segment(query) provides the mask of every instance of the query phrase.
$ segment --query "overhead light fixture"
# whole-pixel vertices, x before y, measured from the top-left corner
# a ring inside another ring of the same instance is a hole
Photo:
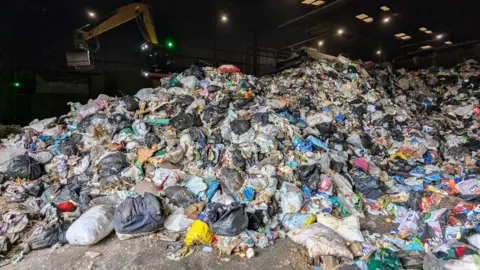
[[[432,34],[434,33],[430,30],[425,31],[426,34]]]
[[[367,23],[369,23],[373,22],[373,18],[371,17],[369,17],[363,20],[363,21]]]
[[[400,38],[407,35],[404,33],[399,33],[394,35],[398,38]]]
[[[377,55],[381,55],[381,50],[377,50],[376,53]]]
[[[379,8],[384,11],[389,11],[390,9],[390,8],[386,6],[383,6]]]
[[[221,16],[221,22],[226,23],[228,20],[228,16],[224,14],[224,15]]]
[[[429,45],[425,45],[427,46],[422,46],[421,49],[426,50],[433,48]]]
[[[361,20],[365,20],[363,19],[370,17],[366,14],[363,13],[358,15],[357,14],[356,18]]]
[[[438,34],[437,36],[436,34],[436,39],[439,40],[443,39],[444,35],[443,37],[443,34]]]
[[[445,44],[450,45],[454,44],[450,41],[445,41]]]
[[[96,13],[92,11],[88,11],[88,16],[91,18],[95,18],[96,17]]]
[[[419,30],[423,32],[424,32],[428,30],[427,28],[423,27],[419,28]]]
[[[300,3],[304,4],[310,4],[316,1],[317,0],[304,0],[304,1]]]
[[[325,4],[325,1],[317,1],[315,2],[314,2],[310,5],[319,6]]]
[[[143,71],[142,74],[142,76],[147,77],[148,77],[149,73],[145,71]]]
[[[321,40],[322,41],[318,41],[318,46],[323,46],[324,42]]]
[[[411,39],[411,36],[405,35],[406,36],[402,36],[401,39],[403,40],[407,40]]]
[[[337,30],[337,35],[343,35],[344,34],[344,30],[341,28]]]
[[[383,23],[389,23],[391,19],[390,17],[386,17],[383,19]]]

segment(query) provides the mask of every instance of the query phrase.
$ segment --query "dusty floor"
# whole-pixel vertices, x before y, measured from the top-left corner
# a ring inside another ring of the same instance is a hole
[[[20,269],[24,270],[31,269],[39,270],[46,269],[80,269],[84,270],[91,269],[214,269],[259,269],[267,267],[271,269],[313,269],[307,263],[307,252],[300,246],[295,244],[289,239],[279,239],[274,245],[264,249],[255,248],[256,256],[251,259],[234,256],[223,256],[232,259],[228,262],[221,261],[215,252],[206,253],[202,251],[203,246],[196,246],[195,251],[191,256],[178,262],[166,259],[166,255],[169,251],[165,250],[167,242],[154,242],[147,237],[144,237],[122,241],[118,240],[113,233],[108,238],[93,246],[73,246],[67,245],[53,251],[49,249],[34,251],[17,264],[8,266],[3,269]],[[102,254],[93,259],[84,255],[88,251],[94,251]]]

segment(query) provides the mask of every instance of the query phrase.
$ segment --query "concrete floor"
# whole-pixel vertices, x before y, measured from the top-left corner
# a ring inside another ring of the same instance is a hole
[[[49,249],[34,251],[27,255],[18,264],[6,266],[5,269],[37,270],[76,269],[80,270],[101,269],[181,269],[193,269],[197,270],[216,269],[287,269],[304,270],[313,268],[308,262],[308,256],[306,251],[303,247],[292,242],[288,237],[284,239],[277,239],[274,245],[264,249],[255,248],[256,256],[251,259],[224,255],[220,257],[215,251],[209,253],[202,251],[203,246],[195,246],[195,251],[191,256],[180,261],[174,261],[166,259],[168,251],[164,250],[168,242],[156,242],[147,236],[121,241],[113,233],[107,238],[92,246],[76,246],[66,245],[53,251]],[[367,230],[371,233],[386,233],[389,229],[397,228],[398,224],[385,222],[385,216],[376,216],[367,214],[365,219],[361,220],[361,230]],[[102,254],[94,259],[85,255],[87,251],[98,252]],[[229,258],[228,263],[220,258]]]
[[[94,246],[76,246],[66,245],[53,251],[49,249],[34,251],[29,254],[16,265],[8,265],[5,269],[39,270],[48,269],[79,269],[83,270],[94,269],[194,269],[285,269],[313,269],[307,262],[307,254],[303,247],[294,243],[289,239],[280,239],[273,245],[265,249],[255,248],[256,256],[250,259],[224,255],[223,258],[231,258],[229,262],[222,261],[214,251],[209,253],[202,251],[203,246],[196,246],[195,251],[191,256],[180,261],[167,260],[166,256],[169,251],[165,250],[167,242],[155,242],[147,236],[123,241],[118,240],[116,236],[114,233]],[[85,255],[86,251],[94,251],[102,254],[94,259]]]

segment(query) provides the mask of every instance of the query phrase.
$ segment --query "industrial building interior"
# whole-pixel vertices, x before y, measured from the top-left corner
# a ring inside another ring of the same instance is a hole
[[[158,1],[148,0],[141,3],[149,6],[160,45],[170,41],[171,48],[166,48],[169,55],[175,62],[175,68],[180,71],[195,63],[216,66],[227,63],[237,65],[243,72],[260,76],[294,65],[297,58],[307,49],[334,56],[343,54],[353,59],[378,62],[388,61],[396,68],[427,68],[431,66],[450,67],[464,60],[478,57],[478,33],[472,28],[480,23],[480,18],[474,14],[479,3],[469,0],[465,1],[433,0],[422,1],[406,0],[402,1],[384,0],[361,1],[357,0],[327,0],[323,1],[303,0],[266,0]],[[148,64],[148,53],[140,50],[145,41],[135,22],[126,22],[88,41],[94,49],[91,54],[91,64],[89,68],[77,68],[67,65],[66,54],[72,48],[75,30],[89,24],[94,25],[111,16],[117,8],[132,3],[124,0],[94,1],[8,1],[9,9],[2,9],[0,32],[0,122],[6,124],[25,124],[36,118],[43,118],[64,113],[68,110],[67,101],[85,101],[102,93],[110,95],[125,95],[135,93],[139,88],[152,86],[152,80],[141,76]]]

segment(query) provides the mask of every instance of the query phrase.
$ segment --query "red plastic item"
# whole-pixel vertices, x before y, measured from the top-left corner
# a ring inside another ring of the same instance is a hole
[[[64,212],[70,212],[75,211],[76,207],[73,203],[69,201],[64,201],[66,202],[62,202],[58,204],[57,203],[58,208]]]
[[[464,256],[463,255],[466,249],[467,251],[468,247],[467,246],[463,246],[461,247],[460,247],[455,250],[455,255],[458,257],[456,258],[460,258]]]
[[[224,73],[231,73],[240,72],[240,69],[237,67],[233,65],[223,65],[219,67],[218,68],[217,70]]]

